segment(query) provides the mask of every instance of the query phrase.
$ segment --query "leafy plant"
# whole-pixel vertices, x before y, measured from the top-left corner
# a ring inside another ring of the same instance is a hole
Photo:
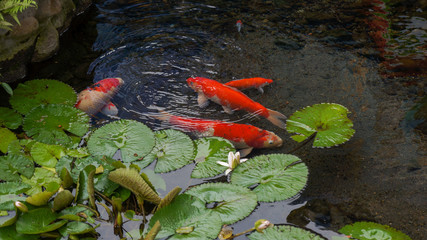
[[[9,28],[13,25],[4,19],[4,15],[9,15],[19,24],[20,24],[19,20],[17,16],[18,13],[23,11],[27,8],[32,7],[37,7],[37,2],[34,0],[2,0],[0,3],[0,28],[2,28],[8,30],[12,30]]]
[[[389,226],[376,223],[372,222],[355,222],[355,223],[347,225],[340,229],[339,232],[361,240],[369,240],[373,239],[378,240],[391,240],[395,239],[404,240],[408,240],[412,239],[405,234]]]
[[[303,239],[319,240],[323,240],[326,239],[317,234],[301,228],[293,226],[287,225],[280,225],[282,226],[275,225],[274,227],[268,228],[264,230],[262,231],[264,232],[254,232],[247,237],[251,240],[275,240],[280,239],[284,240]]]

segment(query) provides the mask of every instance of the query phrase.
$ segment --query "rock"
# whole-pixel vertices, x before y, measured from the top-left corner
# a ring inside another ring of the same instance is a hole
[[[36,43],[35,49],[33,57],[31,61],[34,62],[40,62],[45,60],[49,58],[55,54],[59,48],[59,35],[56,29],[49,20],[46,26],[42,31]]]
[[[66,30],[69,26],[73,17],[76,7],[73,1],[71,0],[61,0],[62,10],[59,14],[56,15],[51,18],[51,21],[54,27],[58,30],[60,34]]]
[[[53,16],[61,12],[62,8],[62,5],[60,0],[40,0],[38,7],[38,10],[36,14],[36,18],[40,21],[45,20],[45,19]]]
[[[37,19],[33,17],[28,17],[20,21],[21,24],[19,25],[15,25],[12,30],[10,36],[14,38],[26,38],[35,33],[36,33],[39,27],[39,23]]]

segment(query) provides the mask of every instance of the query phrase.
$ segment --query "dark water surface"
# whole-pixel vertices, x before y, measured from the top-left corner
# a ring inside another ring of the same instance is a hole
[[[154,129],[167,128],[149,116],[160,109],[179,115],[249,123],[274,132],[284,139],[285,145],[280,149],[254,151],[251,155],[274,153],[285,153],[296,146],[287,132],[274,126],[264,119],[255,118],[242,112],[231,115],[224,113],[219,105],[213,104],[204,109],[197,107],[197,96],[186,84],[187,77],[202,76],[224,82],[239,78],[260,77],[273,79],[274,83],[261,94],[254,90],[247,91],[248,96],[267,107],[288,115],[308,105],[325,102],[339,103],[349,108],[356,133],[350,141],[341,146],[328,149],[312,149],[307,146],[295,153],[308,165],[310,174],[307,188],[295,199],[273,203],[261,203],[250,217],[233,225],[236,233],[250,228],[257,219],[265,218],[276,224],[290,223],[309,228],[330,238],[332,233],[346,224],[363,220],[389,225],[402,231],[414,239],[424,239],[427,234],[427,187],[426,99],[425,95],[426,73],[427,5],[420,1],[269,1],[136,1],[99,1],[89,13],[81,17],[79,24],[64,35],[60,51],[56,57],[48,62],[32,66],[28,79],[47,77],[67,81],[79,90],[96,81],[110,77],[122,77],[126,83],[112,101],[119,107],[119,118],[139,120]],[[193,165],[161,176],[166,180],[166,189],[160,190],[163,195],[178,184],[183,189],[203,181],[189,178]],[[102,239],[112,239],[112,225],[107,224],[99,229]],[[238,33],[235,23],[240,19],[244,24]],[[98,123],[104,123],[115,119],[103,118]],[[134,227],[128,224],[128,232]]]

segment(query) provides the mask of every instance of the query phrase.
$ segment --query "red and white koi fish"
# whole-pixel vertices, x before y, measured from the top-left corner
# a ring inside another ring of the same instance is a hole
[[[264,117],[275,125],[281,128],[285,129],[285,123],[280,119],[286,119],[286,116],[276,111],[271,110],[266,108],[259,103],[252,100],[247,96],[241,92],[233,88],[220,83],[214,80],[209,79],[201,77],[197,77],[193,78],[188,78],[187,81],[188,85],[195,91],[198,93],[198,103],[200,107],[205,107],[208,103],[208,99],[218,104],[222,105],[224,111],[230,114],[235,110],[244,110],[251,113]]]
[[[236,25],[237,31],[240,32],[242,27],[242,21],[241,20],[237,20]]]
[[[261,88],[265,86],[272,83],[273,81],[274,80],[257,77],[254,78],[250,78],[235,80],[223,84],[235,88],[239,90],[244,90],[250,88],[255,88],[262,93],[264,93],[263,88]]]
[[[118,108],[111,102],[110,102],[104,106],[104,107],[99,111],[105,115],[110,116],[117,116],[118,114]]]
[[[206,137],[213,136],[225,138],[232,142],[235,147],[240,150],[242,156],[245,156],[251,152],[253,148],[269,148],[282,146],[283,140],[272,132],[258,128],[248,124],[240,124],[227,122],[216,120],[207,120],[196,118],[188,118],[177,116],[161,111],[159,116],[153,116],[156,118],[166,122],[178,128],[183,131],[195,133],[198,137]]]
[[[121,78],[108,78],[99,81],[82,91],[78,95],[78,99],[75,107],[85,112],[90,115],[94,115],[103,109],[107,104],[107,108],[110,103],[110,99],[117,93],[118,89],[124,82]]]

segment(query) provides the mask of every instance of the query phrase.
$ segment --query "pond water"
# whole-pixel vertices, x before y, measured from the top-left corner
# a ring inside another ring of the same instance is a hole
[[[259,154],[286,153],[297,145],[286,131],[276,127],[266,120],[240,112],[230,115],[226,114],[219,105],[211,104],[203,110],[197,106],[197,96],[186,84],[187,77],[200,76],[226,82],[234,79],[261,77],[273,79],[274,83],[264,89],[264,95],[252,89],[246,92],[248,96],[267,107],[289,116],[296,111],[313,104],[327,102],[340,103],[350,110],[356,133],[350,141],[340,146],[327,149],[313,149],[307,146],[294,153],[307,164],[310,174],[306,189],[295,199],[274,203],[262,203],[250,217],[233,225],[236,233],[250,228],[257,219],[265,218],[276,224],[289,223],[308,228],[330,238],[332,233],[346,224],[363,220],[389,225],[404,232],[414,239],[424,239],[427,234],[427,175],[426,108],[427,44],[427,5],[421,1],[221,1],[168,1],[111,0],[98,2],[86,13],[82,15],[62,38],[61,49],[57,56],[47,62],[32,65],[27,79],[50,78],[62,80],[72,85],[79,91],[93,82],[110,77],[121,77],[126,82],[112,101],[119,107],[119,117],[141,121],[156,130],[170,127],[152,118],[152,114],[162,110],[178,115],[248,123],[274,132],[284,140],[284,146],[277,149],[254,151],[249,157]],[[174,172],[160,175],[166,182],[166,188],[159,191],[163,195],[177,185],[183,188],[209,180],[196,180],[189,177],[193,166],[189,165]],[[112,239],[112,226],[104,223],[99,230],[102,239]],[[98,114],[95,123],[101,124],[115,120]],[[243,23],[239,32],[236,26],[237,19]],[[136,226],[128,224],[129,230]]]

